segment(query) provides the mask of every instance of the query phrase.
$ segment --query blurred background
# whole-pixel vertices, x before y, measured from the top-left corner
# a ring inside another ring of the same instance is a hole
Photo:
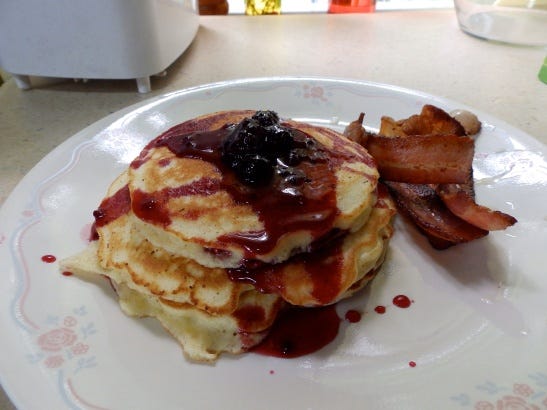
[[[377,0],[376,5],[376,10],[394,10],[415,9],[438,8],[451,8],[454,4],[452,0]],[[312,12],[327,12],[329,5],[329,0],[281,0],[281,13]],[[245,11],[245,0],[228,0],[230,14],[243,14]]]

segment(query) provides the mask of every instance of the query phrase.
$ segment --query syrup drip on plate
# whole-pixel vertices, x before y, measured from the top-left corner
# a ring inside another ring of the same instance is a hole
[[[346,321],[347,321],[351,323],[356,323],[360,321],[362,317],[361,313],[359,311],[351,309],[346,312],[345,317]]]
[[[400,308],[405,308],[405,309],[410,307],[412,303],[412,301],[408,296],[404,295],[401,294],[394,297],[392,303],[396,306]]]
[[[386,307],[382,305],[379,305],[374,308],[374,311],[379,314],[384,314],[386,311]]]
[[[273,325],[270,332],[263,342],[253,348],[254,352],[264,355],[285,358],[293,358],[303,356],[317,351],[324,347],[334,340],[338,333],[341,321],[336,312],[334,304],[329,306],[317,308],[310,308],[290,307],[286,311],[282,312]]]
[[[57,259],[54,255],[48,254],[41,256],[41,260],[46,263],[54,263]]]

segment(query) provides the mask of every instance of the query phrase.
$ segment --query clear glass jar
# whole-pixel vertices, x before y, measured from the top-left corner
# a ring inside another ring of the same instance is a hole
[[[459,25],[464,32],[479,38],[518,45],[547,47],[547,4],[542,0],[454,0]]]

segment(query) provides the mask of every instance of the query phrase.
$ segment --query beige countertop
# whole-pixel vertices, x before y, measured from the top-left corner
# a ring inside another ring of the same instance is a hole
[[[547,143],[547,85],[539,82],[537,75],[547,50],[515,47],[481,41],[460,32],[453,10],[433,11],[381,12],[364,15],[291,15],[258,17],[236,16],[202,16],[200,28],[192,45],[167,71],[167,76],[152,78],[152,93],[138,95],[134,81],[91,80],[86,83],[67,81],[53,83],[33,78],[33,90],[19,91],[12,78],[0,87],[0,205],[5,200],[22,177],[51,150],[80,130],[109,114],[139,101],[174,90],[205,83],[242,78],[286,75],[337,77],[386,83],[409,88],[457,101],[493,115]],[[0,408],[12,408],[8,399],[1,393]]]

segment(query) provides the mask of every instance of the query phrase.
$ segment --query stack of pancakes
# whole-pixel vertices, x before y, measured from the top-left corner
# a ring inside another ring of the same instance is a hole
[[[121,308],[130,316],[154,316],[180,342],[187,357],[199,361],[214,361],[221,352],[242,353],[263,341],[281,309],[288,305],[312,307],[332,304],[353,294],[373,278],[384,259],[387,243],[393,232],[391,222],[396,209],[386,191],[378,185],[378,173],[373,160],[365,149],[332,130],[287,120],[282,123],[283,128],[297,133],[307,148],[299,150],[300,159],[289,167],[278,159],[280,165],[268,185],[256,187],[243,184],[221,160],[217,151],[222,148],[223,138],[241,121],[254,115],[255,111],[223,111],[196,118],[175,126],[149,143],[127,169],[113,182],[95,214],[97,237],[84,251],[62,261],[60,269],[78,274],[101,274],[110,278],[117,291]]]

